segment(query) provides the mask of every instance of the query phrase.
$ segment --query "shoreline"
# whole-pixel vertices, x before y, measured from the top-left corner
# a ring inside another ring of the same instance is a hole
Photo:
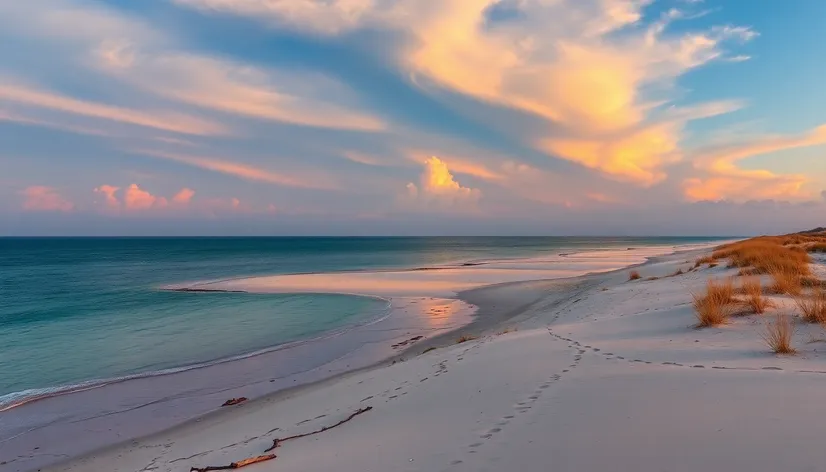
[[[251,406],[260,402],[269,402],[334,383],[350,376],[377,369],[420,354],[432,347],[443,346],[452,338],[466,334],[476,335],[491,331],[528,312],[537,303],[544,300],[543,308],[547,309],[549,300],[556,293],[556,304],[562,304],[593,287],[601,277],[606,277],[631,268],[649,264],[659,256],[652,256],[643,262],[605,272],[590,273],[572,278],[521,281],[500,283],[462,291],[456,294],[456,299],[477,307],[475,313],[467,324],[423,340],[401,351],[358,368],[347,370],[319,380],[315,380],[296,387],[290,387],[252,399],[244,405]],[[229,409],[217,409],[162,430],[133,438],[126,439],[127,442],[141,441],[161,434],[165,434],[211,418],[232,413]],[[103,453],[124,446],[122,441],[73,458],[69,462]],[[515,302],[502,305],[502,294],[509,294]],[[531,299],[526,304],[525,297]],[[67,462],[57,462],[60,466]]]

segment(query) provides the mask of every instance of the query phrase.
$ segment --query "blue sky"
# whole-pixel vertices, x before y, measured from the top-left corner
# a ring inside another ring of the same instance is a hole
[[[126,0],[0,1],[0,234],[686,234],[747,234],[791,231],[825,224],[826,161],[824,157],[826,95],[821,85],[826,3],[815,1],[778,2],[668,0]]]

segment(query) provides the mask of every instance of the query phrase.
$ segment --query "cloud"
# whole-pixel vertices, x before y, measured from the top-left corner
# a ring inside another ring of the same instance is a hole
[[[666,178],[665,168],[683,157],[679,147],[686,121],[731,111],[737,107],[719,107],[713,112],[691,113],[673,105],[675,98],[673,82],[685,73],[714,61],[727,59],[724,49],[728,44],[749,41],[757,35],[752,29],[735,26],[721,26],[678,33],[668,31],[673,22],[693,19],[702,14],[673,9],[644,24],[644,11],[652,0],[569,0],[547,1],[441,0],[332,0],[321,2],[306,0],[175,0],[179,5],[214,13],[221,12],[267,21],[277,26],[317,35],[335,36],[357,29],[377,28],[391,31],[403,39],[395,51],[397,64],[423,89],[442,87],[483,101],[528,112],[547,121],[547,131],[539,136],[525,136],[529,145],[552,156],[573,161],[624,181],[648,187]]]
[[[182,188],[172,199],[172,203],[179,205],[185,205],[189,204],[195,194],[194,190],[187,188]]]
[[[189,207],[195,194],[194,190],[184,187],[170,199],[162,196],[157,196],[133,183],[126,187],[121,191],[121,187],[105,184],[94,189],[95,193],[103,196],[102,206],[106,212],[118,214],[122,210],[127,213],[136,213],[152,211],[181,210]]]
[[[428,202],[435,202],[448,205],[459,203],[476,202],[481,196],[481,190],[461,186],[454,178],[446,164],[437,157],[433,156],[424,161],[424,169],[420,177],[418,186],[411,182],[406,185],[407,194],[411,199]]]
[[[105,71],[132,85],[169,99],[200,107],[248,117],[314,127],[363,131],[379,131],[387,127],[379,118],[352,110],[356,106],[352,94],[344,85],[330,78],[307,72],[298,75],[205,56],[178,52],[140,53],[134,45],[114,44],[99,53],[100,67]]]
[[[116,193],[120,188],[115,186],[107,185],[102,185],[94,189],[94,192],[102,195],[104,199],[103,204],[106,208],[111,209],[116,209],[120,208],[120,203]]]
[[[22,205],[24,210],[28,211],[45,212],[70,212],[76,208],[74,204],[59,194],[57,190],[51,187],[43,186],[30,186],[20,192],[20,195],[25,198]]]
[[[168,207],[168,202],[166,198],[153,195],[149,192],[141,188],[136,184],[132,184],[125,189],[124,196],[124,208],[129,211],[143,211],[153,209],[162,209]]]
[[[169,160],[212,171],[225,174],[252,181],[257,181],[291,187],[315,189],[332,189],[336,187],[323,176],[315,176],[311,178],[301,178],[278,173],[251,166],[211,157],[207,157],[152,150],[134,150],[133,153]]]
[[[244,16],[269,19],[283,25],[296,27],[300,29],[308,28],[313,31],[324,34],[334,34],[352,29],[369,17],[374,15],[378,5],[375,0],[336,0],[320,2],[316,0],[172,0],[177,4],[210,12],[224,12]]]
[[[9,102],[66,113],[113,121],[178,133],[196,135],[218,135],[227,134],[228,130],[221,125],[197,118],[178,113],[161,111],[153,112],[146,112],[76,99],[48,91],[40,90],[28,86],[4,84],[0,86],[0,103]]]
[[[804,134],[795,136],[776,136],[757,138],[748,142],[699,151],[693,160],[695,169],[702,175],[688,178],[682,183],[686,198],[692,201],[730,199],[738,200],[757,199],[792,199],[808,198],[812,196],[802,192],[804,184],[809,181],[805,175],[780,175],[764,169],[745,169],[738,167],[738,163],[752,157],[792,149],[826,144],[826,124]]]

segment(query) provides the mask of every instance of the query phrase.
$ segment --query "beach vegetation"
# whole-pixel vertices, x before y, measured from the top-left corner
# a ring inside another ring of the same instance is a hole
[[[466,335],[462,335],[456,340],[456,344],[459,344],[474,340],[478,338],[477,336]]]
[[[790,316],[777,313],[773,321],[767,322],[766,327],[762,335],[764,340],[774,353],[779,354],[795,354],[796,352],[792,345],[792,339],[794,332],[794,328],[792,320]]]
[[[641,276],[639,272],[635,270],[634,270],[629,273],[629,281],[637,280],[641,279]]]
[[[773,306],[773,302],[764,296],[761,281],[758,277],[751,276],[743,280],[741,289],[745,296],[745,305],[749,308],[750,312],[757,314],[762,314],[769,308]]]
[[[693,305],[698,322],[697,327],[709,327],[722,325],[727,323],[730,315],[732,314],[731,305],[734,301],[734,290],[733,279],[727,278],[719,281],[712,279],[708,280],[705,293],[692,293]]]
[[[795,302],[801,313],[803,320],[810,323],[826,323],[826,292],[822,289],[818,289],[810,295],[801,295],[795,298]]]

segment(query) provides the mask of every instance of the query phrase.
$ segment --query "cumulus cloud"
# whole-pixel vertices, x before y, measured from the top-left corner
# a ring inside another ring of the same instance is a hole
[[[480,190],[462,186],[456,181],[448,168],[447,164],[437,157],[433,156],[424,161],[424,169],[420,177],[418,185],[411,182],[406,185],[407,195],[412,199],[427,202],[436,202],[447,205],[477,201],[481,196]]]
[[[106,184],[100,186],[94,189],[94,193],[102,196],[103,200],[99,202],[105,212],[119,214],[150,212],[178,211],[190,208],[195,193],[192,189],[185,187],[179,190],[170,200],[163,196],[156,195],[134,183],[124,188]]]
[[[734,200],[763,199],[793,199],[810,198],[812,194],[806,194],[802,190],[808,179],[803,175],[783,175],[762,169],[745,169],[738,167],[738,163],[752,157],[785,150],[826,144],[826,125],[816,128],[805,134],[793,136],[775,136],[758,138],[748,142],[714,148],[700,151],[693,161],[695,169],[702,175],[686,179],[683,183],[686,198],[693,201],[729,199]]]
[[[116,209],[120,208],[120,202],[116,194],[116,192],[121,188],[105,184],[94,189],[94,192],[103,196],[103,204],[105,208],[112,209]]]
[[[24,199],[22,206],[24,210],[28,211],[49,212],[71,212],[75,207],[74,203],[61,196],[56,189],[46,186],[30,186],[20,192]]]
[[[168,206],[168,201],[163,197],[156,196],[145,190],[140,188],[137,184],[132,184],[126,188],[124,194],[124,209],[132,211],[142,211],[152,209],[161,209]]]

